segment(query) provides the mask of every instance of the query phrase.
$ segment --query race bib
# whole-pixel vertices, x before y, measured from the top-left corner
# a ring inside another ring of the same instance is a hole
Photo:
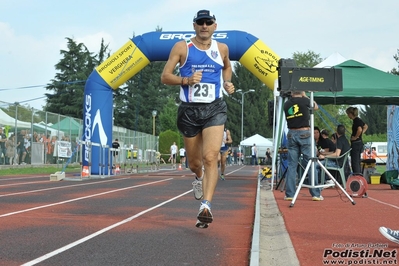
[[[189,102],[209,103],[214,101],[215,99],[215,85],[210,83],[198,83],[191,86],[189,86]]]

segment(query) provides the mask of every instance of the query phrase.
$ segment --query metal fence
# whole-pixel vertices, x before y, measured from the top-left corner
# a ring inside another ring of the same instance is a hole
[[[83,129],[83,120],[62,115],[38,110],[31,108],[29,109],[17,103],[11,104],[0,102],[0,125],[8,141],[12,135],[16,136],[14,140],[15,145],[18,141],[18,137],[24,136],[25,147],[27,147],[26,157],[22,158],[24,154],[19,154],[18,164],[23,164],[27,163],[36,164],[58,163],[60,159],[64,161],[67,158],[60,158],[58,153],[54,142],[62,141],[71,143],[71,150],[75,153],[71,156],[72,162],[80,162],[79,152],[74,152],[77,148],[82,139]],[[153,135],[123,128],[124,127],[113,126],[112,140],[118,139],[121,148],[132,150],[142,151],[143,155],[142,160],[148,160],[145,150],[158,150],[158,137]],[[8,157],[0,153],[0,164],[9,163]],[[16,151],[17,154],[21,151]]]

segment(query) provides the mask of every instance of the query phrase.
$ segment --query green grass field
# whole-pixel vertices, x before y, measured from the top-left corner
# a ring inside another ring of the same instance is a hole
[[[4,169],[0,169],[0,176],[16,176],[20,175],[39,174],[53,174],[58,171],[62,171],[62,167],[48,166],[50,167],[19,167]],[[81,168],[79,167],[67,167],[64,172],[79,172]]]

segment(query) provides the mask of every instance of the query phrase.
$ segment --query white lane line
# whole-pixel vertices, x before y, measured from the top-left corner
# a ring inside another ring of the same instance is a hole
[[[128,178],[118,178],[120,179],[107,180],[95,182],[79,184],[64,186],[54,187],[42,189],[33,190],[29,191],[18,192],[7,194],[0,194],[0,197],[4,197],[17,195],[33,193],[38,192],[47,191],[51,190],[67,188],[80,186],[93,185],[101,183],[112,182],[121,180],[126,179],[130,179]],[[32,183],[27,183],[30,184]]]
[[[394,208],[399,209],[399,206],[394,205],[378,200],[373,198],[369,196],[368,195],[368,199],[370,199],[379,203],[389,206]]]
[[[46,183],[52,182],[50,181],[36,181],[34,182],[30,182],[16,183],[8,184],[0,185],[0,187],[7,187],[16,186],[28,184]]]
[[[13,215],[31,211],[35,210],[49,207],[59,205],[76,201],[80,200],[94,197],[104,195],[121,191],[133,188],[137,188],[139,187],[146,186],[154,184],[161,182],[165,182],[173,179],[174,178],[163,179],[165,180],[156,181],[139,185],[132,186],[118,189],[104,192],[96,194],[86,196],[68,200],[54,203],[40,206],[9,213],[4,214],[0,215],[0,218]]]
[[[244,168],[245,167],[241,167],[237,169],[230,172],[224,175],[226,175],[227,176],[236,172]]]
[[[149,212],[162,206],[183,196],[187,194],[192,192],[192,190],[190,190],[186,192],[168,200],[161,203],[143,211],[126,219],[105,228],[85,237],[78,240],[58,249],[53,251],[33,260],[26,263],[22,264],[22,266],[27,266],[34,265],[61,253],[78,245],[95,237],[112,229],[129,222]]]
[[[39,175],[35,176],[20,176],[16,177],[4,178],[0,178],[0,181],[8,181],[12,180],[12,181],[20,179],[37,179],[46,177],[42,175]]]
[[[260,178],[258,178],[256,196],[255,212],[255,216],[253,228],[252,241],[251,249],[250,262],[250,266],[259,266],[260,248],[260,229],[261,231],[260,224]]]

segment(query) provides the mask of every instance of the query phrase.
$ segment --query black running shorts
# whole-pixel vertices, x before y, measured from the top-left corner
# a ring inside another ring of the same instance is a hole
[[[227,117],[227,105],[223,99],[220,98],[211,103],[188,103],[182,102],[178,108],[177,125],[180,132],[186,137],[194,137],[205,128],[213,126],[222,125],[226,123]]]

